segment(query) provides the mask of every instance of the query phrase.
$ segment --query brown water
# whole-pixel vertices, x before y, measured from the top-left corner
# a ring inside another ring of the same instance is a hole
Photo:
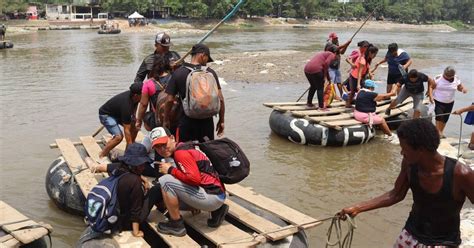
[[[46,170],[59,153],[48,146],[55,138],[68,137],[75,139],[80,136],[92,134],[99,125],[97,113],[100,106],[110,97],[126,89],[133,80],[136,71],[144,56],[152,52],[153,35],[136,33],[113,36],[102,36],[93,31],[48,31],[9,37],[16,44],[14,49],[0,50],[0,94],[1,98],[0,159],[0,198],[34,219],[50,223],[54,226],[53,241],[55,247],[68,247],[75,242],[84,228],[83,219],[62,212],[49,200],[44,187]],[[365,145],[342,148],[323,148],[296,145],[272,133],[268,124],[269,110],[260,103],[272,101],[294,101],[307,88],[307,84],[283,83],[272,83],[268,84],[235,82],[230,78],[226,78],[228,85],[223,86],[226,103],[226,135],[239,142],[252,162],[251,176],[242,183],[252,187],[256,191],[317,218],[329,217],[343,207],[378,195],[391,188],[398,173],[401,159],[398,146],[391,145],[377,139]],[[395,40],[416,59],[433,59],[447,62],[422,70],[430,75],[439,74],[446,65],[453,64],[458,70],[458,74],[470,90],[474,90],[472,69],[473,63],[473,34],[464,32],[445,33],[364,31],[359,36],[378,44],[386,44]],[[225,59],[225,53],[267,50],[295,50],[308,51],[308,56],[323,43],[329,30],[308,30],[276,29],[275,30],[231,31],[217,33],[208,40],[216,59]],[[362,214],[357,218],[358,229],[355,234],[354,247],[390,247],[405,221],[412,201],[410,194],[404,201],[390,208]],[[328,223],[309,231],[309,238],[313,247],[322,247]],[[183,52],[199,38],[195,36],[173,36],[178,52]],[[459,135],[459,118],[452,117],[447,132],[448,136]],[[473,99],[473,94],[463,95],[458,93],[455,108],[469,104]],[[349,37],[351,30],[341,30],[340,37]],[[463,137],[468,138],[468,131],[464,131]]]

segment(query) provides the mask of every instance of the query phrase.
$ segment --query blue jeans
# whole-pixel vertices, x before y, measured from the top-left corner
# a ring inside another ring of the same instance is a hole
[[[101,123],[113,137],[117,136],[118,135],[123,135],[118,123],[115,118],[112,117],[108,115],[100,115],[99,113],[99,119]]]

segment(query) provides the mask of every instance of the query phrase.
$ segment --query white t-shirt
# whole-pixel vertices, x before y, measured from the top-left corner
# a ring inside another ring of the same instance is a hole
[[[457,89],[458,85],[462,84],[460,80],[456,75],[453,82],[450,82],[443,77],[442,75],[437,75],[434,80],[436,84],[436,88],[433,91],[433,95],[434,99],[440,102],[445,103],[451,103],[455,100],[454,96]]]

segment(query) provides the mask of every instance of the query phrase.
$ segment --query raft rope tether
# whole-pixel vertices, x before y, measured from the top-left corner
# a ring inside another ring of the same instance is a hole
[[[345,213],[345,219],[343,220],[339,214],[337,214],[333,217],[327,232],[326,243],[326,248],[336,246],[340,248],[350,248],[352,243],[354,231],[357,227],[355,223],[355,219]],[[343,233],[341,225],[341,221],[345,221],[346,221],[347,225],[347,232],[343,237],[342,233]],[[336,234],[336,240],[333,242],[331,242],[331,238],[333,229],[335,230]]]

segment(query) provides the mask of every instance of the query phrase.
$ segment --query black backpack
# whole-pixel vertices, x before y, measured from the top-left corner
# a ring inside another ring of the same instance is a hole
[[[213,167],[217,172],[222,183],[229,184],[233,184],[237,183],[241,181],[249,175],[250,167],[250,163],[246,156],[238,145],[233,141],[227,138],[221,138],[223,139],[212,140],[201,143],[198,144],[200,150],[205,153],[211,162]]]

